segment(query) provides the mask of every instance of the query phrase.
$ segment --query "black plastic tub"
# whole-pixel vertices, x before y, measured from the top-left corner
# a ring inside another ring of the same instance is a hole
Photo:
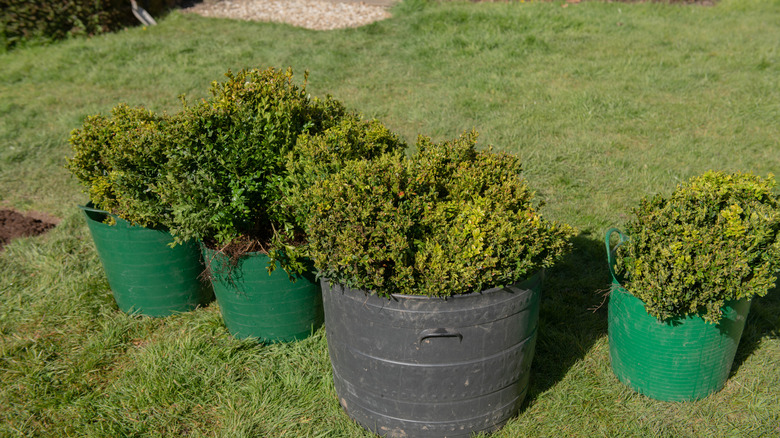
[[[497,430],[518,412],[526,393],[535,345],[542,277],[542,271],[524,281],[507,287],[491,289],[478,293],[442,298],[396,295],[389,299],[322,281],[326,331],[336,390],[341,404],[348,415],[364,427],[380,435],[391,437],[469,437],[472,433]]]

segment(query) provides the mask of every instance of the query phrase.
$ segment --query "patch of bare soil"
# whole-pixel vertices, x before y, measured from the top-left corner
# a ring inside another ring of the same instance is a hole
[[[26,216],[13,210],[7,209],[0,209],[0,252],[13,238],[36,236],[44,233],[56,225],[54,221],[31,215]]]

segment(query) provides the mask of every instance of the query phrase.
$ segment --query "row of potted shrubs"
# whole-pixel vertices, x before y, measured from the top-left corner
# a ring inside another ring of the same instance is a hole
[[[70,138],[74,153],[67,166],[87,189],[91,202],[83,208],[116,301],[123,311],[160,317],[208,303],[213,290],[230,333],[268,343],[305,338],[324,321],[339,401],[349,415],[369,430],[388,436],[462,436],[498,428],[517,412],[526,392],[535,340],[543,272],[571,249],[572,227],[543,218],[515,155],[477,149],[475,131],[442,143],[420,136],[412,154],[405,143],[377,120],[365,121],[330,96],[319,100],[293,81],[292,70],[256,69],[227,74],[225,82],[212,84],[211,96],[172,115],[119,105],[108,116],[89,116]],[[680,185],[674,193],[643,200],[624,232],[609,230],[605,241],[614,285],[608,310],[611,363],[618,378],[639,392],[664,400],[695,400],[720,389],[727,378],[752,297],[765,295],[773,286],[780,266],[780,206],[772,177],[709,172]]]

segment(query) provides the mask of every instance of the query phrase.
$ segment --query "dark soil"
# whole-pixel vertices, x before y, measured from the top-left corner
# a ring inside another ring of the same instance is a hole
[[[0,209],[0,250],[13,239],[19,237],[23,237],[36,236],[44,233],[55,226],[56,224],[50,221],[23,215],[13,210]]]

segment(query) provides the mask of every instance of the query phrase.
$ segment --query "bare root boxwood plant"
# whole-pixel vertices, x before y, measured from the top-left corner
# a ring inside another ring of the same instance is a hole
[[[452,141],[436,143],[422,136],[417,143],[418,153],[410,158],[398,153],[388,153],[374,160],[349,161],[339,172],[317,182],[308,192],[311,210],[307,223],[312,257],[321,275],[334,282],[384,295],[396,293],[433,296],[446,296],[480,291],[492,287],[514,283],[553,263],[569,250],[573,228],[543,219],[538,212],[539,205],[521,175],[521,164],[516,156],[485,151],[476,152],[476,133],[472,132]]]
[[[680,185],[670,196],[659,195],[643,199],[626,228],[630,240],[617,249],[617,271],[626,277],[624,288],[644,302],[648,313],[660,319],[701,313],[705,320],[712,322],[720,320],[721,308],[726,301],[765,295],[774,285],[780,264],[780,203],[773,193],[775,182],[771,176],[765,179],[750,174],[709,172]]]

